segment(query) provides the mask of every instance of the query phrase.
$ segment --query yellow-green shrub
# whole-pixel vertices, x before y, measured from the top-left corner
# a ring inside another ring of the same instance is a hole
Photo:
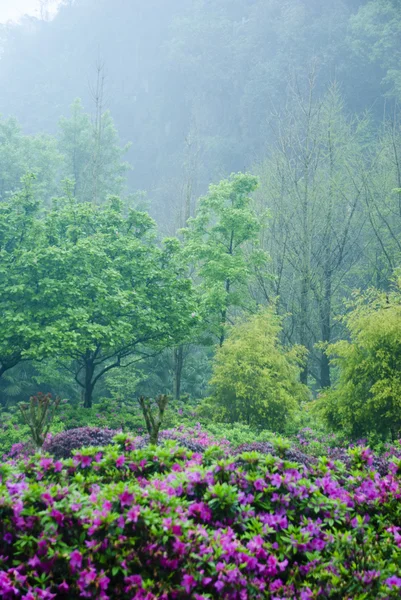
[[[212,396],[208,400],[208,409],[217,418],[229,422],[240,422],[259,427],[283,431],[288,420],[297,409],[301,401],[308,398],[307,388],[299,382],[300,367],[306,352],[300,347],[285,348],[280,340],[281,328],[281,318],[275,314],[272,306],[260,312],[247,321],[241,323],[233,328],[229,337],[216,354],[211,383],[213,388]]]

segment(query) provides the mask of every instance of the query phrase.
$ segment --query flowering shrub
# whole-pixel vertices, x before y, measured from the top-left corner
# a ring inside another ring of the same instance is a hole
[[[117,432],[109,429],[104,429],[93,427],[84,427],[65,431],[58,434],[45,441],[43,449],[57,458],[68,458],[72,456],[73,451],[84,447],[93,446],[106,446],[111,443]]]
[[[85,448],[65,460],[43,455],[3,463],[0,467],[0,597],[6,600],[71,599],[86,598],[140,600],[203,600],[218,598],[230,600],[285,599],[308,600],[326,598],[340,599],[399,598],[401,593],[401,459],[387,456],[387,474],[381,475],[374,467],[374,455],[369,449],[358,447],[349,452],[349,465],[323,457],[305,465],[270,454],[248,452],[232,455],[227,442],[218,447],[207,445],[213,440],[196,428],[192,438],[203,438],[202,452],[193,452],[169,440],[159,448],[141,447],[143,440],[122,434],[116,435],[114,445],[105,449]],[[185,430],[176,433],[185,437]]]

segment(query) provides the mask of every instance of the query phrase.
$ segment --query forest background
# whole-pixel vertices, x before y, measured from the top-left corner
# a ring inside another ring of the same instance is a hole
[[[299,382],[308,386],[312,397],[341,379],[338,363],[331,364],[327,347],[350,334],[342,317],[348,313],[347,301],[373,287],[398,304],[393,284],[400,263],[401,241],[401,136],[400,124],[401,76],[401,2],[397,0],[309,0],[170,0],[166,1],[80,0],[64,2],[54,20],[25,18],[18,24],[0,28],[0,199],[4,206],[27,206],[39,200],[46,211],[54,198],[63,198],[64,218],[92,219],[93,228],[105,235],[104,223],[117,213],[107,198],[117,196],[133,208],[146,245],[154,234],[150,268],[164,270],[166,257],[174,265],[170,275],[182,274],[171,245],[161,249],[160,238],[177,236],[184,244],[184,254],[203,306],[202,318],[192,327],[172,299],[170,318],[192,334],[177,333],[178,343],[144,352],[141,361],[128,366],[124,355],[116,358],[127,368],[106,370],[93,393],[97,414],[116,415],[139,395],[173,394],[178,411],[197,411],[194,400],[208,397],[215,345],[224,343],[226,328],[273,304],[281,326],[271,317],[270,337],[280,328],[280,344],[305,348]],[[46,355],[31,355],[6,369],[0,380],[1,401],[5,414],[39,388],[71,399],[75,423],[100,417],[79,417],[83,371],[68,341],[62,362],[49,345]],[[213,245],[222,216],[215,207],[233,194],[242,202],[237,219],[221,235],[239,234],[234,289],[227,289],[226,257]],[[369,422],[355,427],[353,433],[368,433],[376,417],[373,411]],[[141,343],[154,334],[154,325],[146,322],[144,337],[134,338]],[[190,299],[184,309],[197,320],[199,311]],[[156,234],[150,221],[138,221],[146,210],[159,226]],[[209,247],[203,247],[199,235],[206,222]],[[343,426],[344,421],[326,412],[326,419],[334,426]],[[217,284],[223,286],[224,298],[209,293]],[[228,179],[231,173],[251,172],[257,179],[247,176]],[[86,204],[98,209],[83,217]],[[106,353],[106,369],[116,357]],[[158,316],[169,305],[159,301]],[[211,272],[201,268],[205,263],[215,265]],[[244,419],[240,410],[235,419]]]

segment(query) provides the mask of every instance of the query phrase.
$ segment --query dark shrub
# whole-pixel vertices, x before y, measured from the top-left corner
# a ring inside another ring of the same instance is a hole
[[[68,458],[72,456],[73,451],[83,447],[94,446],[106,446],[111,443],[113,438],[118,432],[110,429],[104,429],[93,427],[83,427],[61,432],[52,438],[43,445],[43,450],[51,454],[57,458]]]

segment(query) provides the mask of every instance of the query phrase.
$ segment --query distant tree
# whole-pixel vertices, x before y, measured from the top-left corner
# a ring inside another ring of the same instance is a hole
[[[356,15],[352,16],[350,20],[351,46],[356,56],[363,60],[379,67],[381,71],[382,85],[387,94],[400,101],[401,96],[401,0],[370,0],[362,5]]]
[[[367,220],[367,225],[365,229],[366,243],[365,257],[366,267],[370,275],[370,279],[366,278],[368,283],[382,289],[387,288],[395,268],[400,264],[401,257],[401,115],[396,109],[383,123],[377,140],[369,146],[363,179],[362,196],[364,202]]]
[[[397,440],[401,432],[401,280],[398,276],[396,284],[389,293],[371,290],[363,294],[357,294],[350,306],[351,310],[344,318],[350,339],[337,342],[329,346],[328,353],[338,372],[338,380],[332,389],[324,393],[317,403],[317,407],[330,427],[342,430],[354,438],[364,437],[373,433],[384,438],[390,435]]]
[[[211,185],[208,194],[199,200],[197,215],[188,221],[188,228],[184,230],[185,248],[185,255],[193,266],[201,294],[204,314],[212,334],[218,337],[220,347],[225,340],[227,324],[233,323],[233,311],[241,311],[251,300],[248,286],[254,275],[255,266],[265,264],[268,256],[258,247],[258,237],[260,229],[260,222],[252,207],[250,195],[257,187],[258,179],[252,175],[239,173],[215,185]]]
[[[130,168],[128,164],[122,160],[130,145],[120,146],[117,132],[112,118],[109,112],[103,110],[102,101],[101,82],[98,81],[94,90],[95,98],[95,117],[91,118],[90,114],[84,112],[82,104],[78,98],[71,106],[71,116],[60,120],[59,150],[64,155],[65,163],[65,176],[73,181],[73,194],[80,202],[90,202],[96,205],[104,203],[108,195],[120,195],[124,192],[125,175]]]
[[[301,401],[308,399],[308,390],[299,380],[301,366],[305,356],[305,349],[299,347],[285,348],[280,341],[281,331],[281,320],[272,308],[268,308],[233,328],[224,344],[216,353],[211,382],[212,396],[206,406],[215,419],[231,422],[240,422],[259,427],[282,431]]]
[[[55,138],[45,135],[38,135],[32,136],[24,135],[18,122],[14,118],[0,119],[0,201],[8,198],[15,192],[23,188],[23,179],[27,172],[35,175],[30,184],[33,193],[48,203],[52,196],[57,194],[61,171],[62,157],[58,150]]]
[[[257,171],[262,183],[256,195],[256,201],[262,212],[268,210],[270,215],[262,235],[262,246],[271,254],[274,277],[270,285],[263,289],[268,297],[279,297],[279,311],[292,316],[286,322],[285,333],[291,343],[298,343],[308,349],[309,357],[302,374],[302,380],[306,385],[314,379],[321,388],[331,386],[330,364],[321,347],[331,342],[338,324],[335,319],[342,306],[341,300],[356,284],[358,274],[355,268],[362,254],[364,224],[366,220],[362,198],[364,165],[362,154],[368,123],[361,119],[355,123],[346,116],[338,87],[335,83],[321,99],[317,94],[314,71],[303,90],[299,85],[294,88],[292,102],[275,116],[276,138],[275,147]]]

